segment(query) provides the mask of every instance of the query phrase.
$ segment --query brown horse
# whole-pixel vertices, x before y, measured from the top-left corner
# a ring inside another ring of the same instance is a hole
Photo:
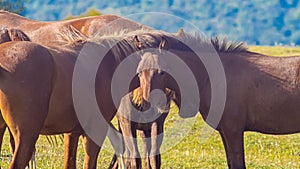
[[[96,89],[95,94],[103,116],[108,123],[116,115],[116,107],[111,99],[112,97],[110,90],[111,86],[110,82],[115,70],[121,61],[138,50],[133,46],[133,35],[129,35],[120,34],[119,37],[108,37],[98,38],[97,43],[86,41],[85,37],[77,31],[71,32],[69,30],[65,32],[74,34],[62,37],[73,41],[64,45],[54,46],[46,48],[40,45],[30,42],[9,42],[1,44],[0,53],[0,64],[1,68],[0,75],[0,107],[3,118],[10,129],[15,140],[16,148],[10,168],[24,168],[28,162],[39,134],[49,135],[63,133],[71,133],[81,135],[85,133],[78,121],[74,108],[72,96],[72,77],[77,57],[84,46],[98,47],[100,52],[104,50],[108,51],[105,58],[101,63],[95,80]],[[97,157],[100,147],[88,137],[85,137],[85,151],[87,152],[85,160],[85,166],[91,168],[95,168]],[[101,129],[100,143],[105,138],[108,125],[103,124]],[[134,78],[131,90],[139,85],[137,78]],[[117,43],[111,47],[112,42]],[[84,59],[89,65],[90,62]],[[155,43],[154,47],[159,45]]]
[[[25,32],[30,38],[34,42],[44,45],[50,45],[60,40],[57,36],[57,34],[67,27],[71,26],[75,28],[83,34],[89,37],[92,37],[98,34],[111,34],[115,32],[119,32],[121,30],[129,32],[134,30],[145,29],[150,30],[153,28],[150,28],[134,21],[115,15],[105,15],[89,17],[82,18],[62,21],[46,22],[37,21],[28,19],[13,13],[8,12],[4,11],[0,11],[0,26],[14,28],[19,29]]]
[[[45,45],[55,45],[61,39],[56,35],[67,28],[74,27],[78,30],[83,34],[90,37],[97,35],[108,34],[121,31],[126,32],[134,31],[138,29],[151,30],[152,28],[147,27],[136,22],[119,16],[113,15],[105,15],[94,17],[90,17],[71,20],[66,21],[48,22],[42,22],[30,20],[21,16],[11,13],[4,11],[0,11],[0,25],[8,27],[14,27],[22,30],[28,34],[32,41]],[[65,144],[65,168],[74,168],[76,163],[76,154],[77,146],[79,135],[73,133],[71,134],[65,134],[64,140]],[[5,130],[4,127],[2,134]]]
[[[26,34],[19,30],[15,29],[0,28],[0,44],[7,42],[14,41],[30,41]],[[0,147],[0,153],[1,151],[1,147],[4,134],[6,127],[7,127],[1,114],[0,112]],[[11,133],[9,130],[10,136],[10,141],[11,151],[13,152],[15,148],[14,141],[12,137]]]
[[[231,43],[217,38],[210,41],[206,40],[199,36],[193,36],[181,31],[178,38],[166,33],[158,34],[148,38],[150,43],[158,39],[157,37],[163,36],[166,40],[169,47],[168,51],[174,54],[181,59],[192,71],[198,86],[200,99],[199,110],[206,122],[218,131],[222,139],[225,148],[228,166],[231,169],[242,169],[246,168],[244,154],[244,140],[243,136],[245,131],[253,131],[268,134],[272,134],[276,135],[298,133],[300,130],[300,115],[299,111],[300,107],[300,83],[299,79],[300,61],[300,56],[286,57],[272,57],[247,51],[243,43]],[[215,48],[224,70],[227,79],[219,79],[218,84],[212,85],[212,79],[203,62],[201,62],[203,58],[211,56],[204,56],[212,54],[212,46]],[[181,103],[180,97],[183,93],[170,74],[166,73],[162,75],[156,72],[152,76],[152,80],[146,86],[151,89],[157,84],[162,88],[169,88],[174,91],[177,96],[175,100],[180,107]],[[213,96],[213,91],[217,86],[224,89],[227,93],[223,112],[208,112],[216,107],[212,106],[219,98]],[[196,54],[196,51],[200,53],[201,61]],[[191,46],[198,47],[191,50]],[[162,59],[168,57],[161,55]],[[181,116],[190,116],[185,114]]]
[[[7,42],[14,41],[30,41],[29,37],[23,32],[22,31],[17,29],[13,29],[1,28],[0,31],[0,44]],[[5,130],[7,127],[7,126],[3,118],[1,112],[0,115],[0,139],[1,137],[0,144],[0,153],[1,151],[1,147],[4,134]],[[10,135],[10,141],[11,153],[13,154],[15,150],[15,143],[12,134],[10,130],[8,130]],[[28,165],[29,168],[35,168],[36,164],[35,163],[35,151],[34,151],[31,159],[29,164]]]
[[[49,100],[51,89],[51,79],[53,75],[53,59],[47,49],[30,42],[9,42],[1,44],[1,53],[0,57],[1,67],[1,92],[0,96],[1,100],[0,104],[2,115],[5,121],[13,135],[16,145],[12,162],[9,168],[25,168],[29,161],[33,152],[36,139],[38,138],[39,131],[42,127],[43,121],[35,126],[34,121],[28,123],[29,118],[35,117],[39,120],[45,118],[47,114],[48,104],[43,103],[45,99]],[[36,80],[41,80],[39,84],[34,85],[29,83]],[[19,120],[13,120],[15,115],[18,115]],[[29,63],[32,66],[24,66]],[[36,97],[31,97],[35,93]],[[46,70],[42,72],[38,72],[41,70]]]

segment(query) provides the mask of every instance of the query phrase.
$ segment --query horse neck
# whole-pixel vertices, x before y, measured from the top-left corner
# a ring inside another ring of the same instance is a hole
[[[204,54],[204,57],[218,57],[220,65],[216,61],[211,65],[207,64],[207,66],[217,67],[221,67],[222,71],[217,74],[213,75],[208,73],[208,68],[206,68],[202,62],[200,63],[193,59],[191,59],[191,63],[195,65],[192,68],[196,78],[197,83],[199,88],[200,96],[200,105],[199,110],[205,121],[210,111],[213,98],[212,94],[213,90],[220,90],[214,88],[216,84],[212,84],[212,78],[216,78],[212,76],[217,76],[219,82],[214,82],[220,87],[224,90],[228,90],[227,86],[229,81],[230,81],[238,75],[240,71],[240,68],[254,71],[253,70],[253,66],[251,62],[248,61],[250,57],[260,58],[263,56],[258,54],[254,54],[250,52],[241,52],[235,51],[237,52],[217,52],[213,53],[214,56],[210,56],[212,53]],[[222,99],[222,92],[216,93],[218,98],[216,99]],[[237,74],[233,75],[230,73],[234,70]],[[219,75],[224,71],[224,76]],[[217,71],[214,68],[213,71]],[[226,92],[224,96],[226,98]],[[255,56],[259,55],[258,57]],[[226,79],[221,78],[223,77]],[[212,60],[209,61],[212,62]]]
[[[112,79],[115,72],[115,71],[121,62],[133,53],[136,52],[134,48],[130,47],[125,50],[126,49],[118,51],[120,52],[114,51],[113,53],[114,47],[118,48],[120,46],[114,46],[107,54],[102,61],[99,68],[97,72],[95,86],[96,84],[96,95],[98,103],[99,106],[100,104],[100,109],[103,114],[104,118],[108,121],[112,120],[116,112],[117,108],[112,99],[111,86],[112,88]],[[134,86],[139,86],[139,82],[137,77],[136,76],[135,80],[131,81],[131,85]],[[106,47],[99,45],[99,47],[103,49],[104,52],[107,47]],[[128,93],[122,93],[124,95],[123,96]],[[130,92],[132,91],[127,91]]]
[[[211,94],[210,96],[211,91],[211,87],[208,73],[202,61],[200,61],[198,57],[192,56],[188,63],[189,67],[193,73],[198,86],[199,94],[200,97],[199,110],[204,119],[205,117],[206,119],[206,113],[207,115],[210,106]],[[194,53],[190,54],[193,55],[194,55]]]
[[[190,78],[194,78],[198,86],[198,88],[200,99],[199,111],[205,116],[205,112],[209,112],[208,111],[210,104],[210,84],[208,74],[204,65],[199,58],[195,53],[189,50],[173,50],[171,49],[170,51],[184,61],[187,66],[189,67],[192,72],[194,77]],[[180,88],[177,84],[175,78],[174,80],[171,76],[168,80],[168,85],[167,87],[171,89],[175,92],[175,100],[174,98],[175,103],[179,106],[181,106],[181,95]]]

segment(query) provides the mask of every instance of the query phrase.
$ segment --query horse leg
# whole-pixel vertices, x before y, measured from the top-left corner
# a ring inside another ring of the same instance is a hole
[[[28,166],[29,168],[30,169],[36,169],[36,164],[35,155],[36,149],[34,149],[34,151],[32,155],[31,159]]]
[[[15,145],[15,149],[14,151],[12,160],[9,166],[9,169],[24,169],[28,165],[31,158],[35,149],[35,145],[43,126],[46,116],[47,116],[48,106],[40,102],[40,100],[46,100],[43,98],[34,98],[36,99],[30,98],[32,99],[16,100],[18,101],[12,100],[7,100],[3,99],[1,104],[6,103],[11,103],[11,105],[18,105],[13,109],[5,107],[4,106],[3,117],[8,127],[12,134],[14,141]],[[19,98],[26,98],[25,96]],[[15,104],[16,101],[19,104]]]
[[[143,154],[144,160],[144,168],[147,169],[151,169],[150,163],[150,159],[149,157],[151,149],[151,131],[149,130],[144,130],[140,132],[140,135],[142,139],[143,143],[144,155]]]
[[[16,145],[12,161],[9,167],[9,169],[24,169],[28,164],[33,154],[35,148],[35,144],[38,138],[39,134],[40,133],[33,130],[33,129],[28,131],[28,130],[25,131],[18,128],[16,129],[11,129],[13,136],[14,136],[15,144]]]
[[[0,156],[1,154],[1,149],[4,136],[5,130],[6,130],[7,126],[2,116],[1,110],[0,112]]]
[[[245,164],[244,153],[244,133],[241,129],[240,131],[229,129],[227,130],[221,127],[220,134],[222,138],[226,153],[227,161],[229,169],[244,169],[246,168]]]
[[[94,142],[90,137],[86,136],[84,136],[84,142],[85,156],[84,165],[84,169],[96,169],[97,161],[97,160],[101,147]]]
[[[80,135],[79,133],[67,133],[65,134],[64,135],[64,149],[65,147],[64,154],[64,168],[67,169],[76,169],[76,156],[77,152],[78,142]]]
[[[10,146],[11,154],[14,154],[15,148],[15,143],[12,133],[8,127],[8,130],[10,138],[10,144],[9,144]],[[35,153],[35,148],[34,151],[30,161],[28,165],[27,164],[27,168],[32,169],[36,169]],[[2,128],[0,128],[0,138],[2,138],[0,141],[1,141],[0,146],[1,148],[1,144],[2,142],[4,133],[7,126],[6,127],[6,123],[3,128],[4,129],[2,133]]]
[[[1,149],[4,135],[6,128],[6,124],[4,124],[4,125],[0,127],[0,156],[1,154]]]
[[[117,169],[118,167],[118,158],[116,154],[114,154],[112,159],[110,163],[110,167],[109,165],[108,169]]]
[[[130,122],[129,120],[122,118],[122,120],[119,119],[120,123],[120,125],[124,138],[125,146],[128,153],[129,150],[129,156],[130,157],[126,156],[126,168],[131,169],[140,169],[141,167],[141,161],[140,156],[138,150],[136,135],[136,128],[135,124]]]
[[[150,157],[150,161],[151,169],[159,169],[161,165],[161,160],[160,149],[163,139],[163,122],[161,125],[160,122],[157,121],[153,123],[151,127],[151,146]]]
[[[15,143],[12,133],[8,127],[8,131],[10,136],[10,145],[11,153],[13,154],[15,150]]]
[[[228,154],[230,153],[226,153],[229,151],[227,143],[224,136],[220,131],[219,133],[221,137],[222,141],[225,151],[227,162],[228,166],[230,166],[231,162],[229,157]]]
[[[120,129],[120,124],[118,120],[118,127],[119,133],[117,134],[121,134],[121,138],[120,139],[120,135],[113,137],[109,135],[110,132],[108,130],[108,137],[115,151],[115,153],[110,164],[109,169],[117,169],[119,168],[123,169],[125,168],[124,159],[124,154],[125,148],[124,141],[121,128]],[[118,160],[118,156],[119,154],[119,158]],[[114,130],[113,128],[112,130]],[[120,167],[119,166],[120,164]]]

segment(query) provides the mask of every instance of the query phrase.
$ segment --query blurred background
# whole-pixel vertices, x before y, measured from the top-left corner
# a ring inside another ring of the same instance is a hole
[[[189,21],[199,28],[203,32],[208,36],[213,36],[219,34],[226,35],[230,39],[244,41],[251,45],[284,45],[291,46],[300,45],[300,5],[299,0],[253,0],[249,1],[241,0],[164,0],[157,1],[153,0],[103,0],[99,1],[89,0],[0,0],[0,8],[13,11],[31,19],[46,21],[60,20],[80,16],[107,14],[115,14],[125,16],[136,13],[147,12],[162,12],[174,15]],[[176,32],[180,27],[184,27],[186,23],[158,17],[150,17],[146,14],[135,18],[135,20],[144,24],[160,29],[171,32]]]

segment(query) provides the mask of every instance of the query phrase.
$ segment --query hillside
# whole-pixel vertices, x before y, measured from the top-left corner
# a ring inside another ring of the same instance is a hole
[[[191,22],[207,35],[223,34],[228,35],[230,39],[241,40],[253,45],[271,45],[278,44],[291,45],[295,44],[300,45],[300,5],[299,0],[276,0],[272,1],[254,0],[250,1],[238,0],[229,0],[225,1],[215,0],[164,0],[160,1],[144,0],[118,0],[114,1],[108,0],[95,1],[91,0],[86,0],[82,1],[76,0],[37,0],[33,1],[29,1],[23,14],[27,17],[40,20],[59,20],[64,18],[68,15],[78,15],[92,7],[99,9],[102,13],[107,14],[111,13],[125,16],[131,14],[150,11],[163,12],[178,16]],[[179,22],[175,20],[154,15],[145,14],[137,16],[136,20],[159,29],[175,32],[181,27],[185,26],[183,22]]]

